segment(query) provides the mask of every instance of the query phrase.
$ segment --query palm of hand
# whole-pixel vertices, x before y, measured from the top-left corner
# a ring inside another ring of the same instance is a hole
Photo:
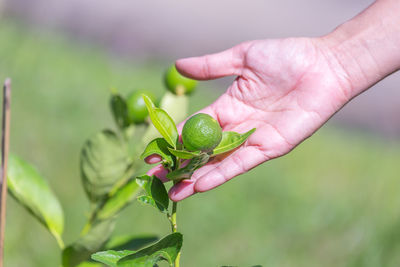
[[[285,39],[277,40],[256,41],[245,43],[221,53],[198,58],[185,59],[177,62],[177,67],[186,75],[199,79],[215,78],[228,75],[238,75],[234,82],[220,98],[202,111],[208,113],[218,120],[224,131],[244,132],[253,128],[257,128],[256,132],[249,138],[246,144],[232,153],[217,158],[195,172],[191,180],[182,182],[174,187],[170,192],[170,197],[174,200],[180,200],[196,192],[201,192],[209,190],[254,167],[270,159],[278,157],[287,153],[319,128],[338,110],[349,100],[350,96],[346,93],[348,89],[339,69],[335,69],[322,50],[309,39]]]
[[[350,99],[322,53],[318,53],[317,48],[307,39],[287,39],[272,41],[257,41],[251,44],[245,56],[241,74],[233,83],[224,95],[210,106],[224,130],[235,130],[242,131],[257,127],[257,133],[249,139],[247,147],[254,146],[264,155],[266,160],[280,156],[288,152],[315,131],[333,114]]]

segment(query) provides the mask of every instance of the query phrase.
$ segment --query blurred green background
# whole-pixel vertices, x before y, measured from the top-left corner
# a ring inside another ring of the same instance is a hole
[[[265,164],[215,190],[189,198],[179,206],[179,227],[184,236],[182,266],[219,266],[223,265],[246,266],[258,265],[273,266],[400,266],[400,168],[400,143],[398,138],[388,139],[362,131],[343,129],[329,123],[288,155]],[[75,240],[84,224],[89,206],[81,186],[78,166],[80,147],[89,136],[105,127],[114,127],[108,108],[109,87],[113,86],[126,93],[135,88],[151,89],[160,96],[163,92],[162,73],[171,62],[159,60],[140,62],[113,57],[94,44],[78,44],[64,35],[29,29],[14,20],[2,20],[0,27],[0,78],[13,77],[11,150],[34,164],[47,179],[61,201],[66,217],[65,239],[67,244]],[[60,265],[60,254],[55,241],[46,230],[13,200],[8,197],[5,262],[6,267],[31,266],[52,267]],[[169,225],[165,218],[152,209],[135,203],[119,217],[116,233],[149,234],[166,235],[169,231]],[[191,100],[191,111],[196,111],[214,100],[220,91],[214,89],[220,85],[214,82],[203,82]]]

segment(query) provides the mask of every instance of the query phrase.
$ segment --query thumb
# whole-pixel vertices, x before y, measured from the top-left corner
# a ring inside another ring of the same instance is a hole
[[[246,42],[229,49],[222,52],[203,56],[199,57],[194,57],[182,59],[176,61],[176,67],[180,73],[187,77],[199,80],[205,80],[214,79],[226,76],[235,75],[241,75],[245,54],[251,42]]]

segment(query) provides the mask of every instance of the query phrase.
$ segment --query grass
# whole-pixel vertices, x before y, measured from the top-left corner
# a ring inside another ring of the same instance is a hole
[[[179,207],[178,223],[185,240],[181,266],[219,266],[223,265],[250,266],[259,264],[265,266],[400,266],[400,210],[399,178],[400,142],[388,141],[364,133],[347,131],[328,125],[285,157],[268,162],[210,192],[197,195],[182,202]],[[134,88],[150,88],[160,95],[162,91],[161,75],[168,62],[139,63],[113,59],[94,46],[73,44],[66,37],[27,30],[14,22],[3,21],[0,27],[0,67],[1,79],[10,76],[13,80],[11,150],[37,166],[61,200],[66,216],[66,229],[64,237],[67,244],[76,239],[85,221],[85,215],[89,207],[81,186],[78,168],[80,147],[89,136],[107,126],[113,126],[108,110],[109,87],[114,86],[125,93]],[[6,266],[59,266],[60,253],[55,242],[42,226],[9,197],[6,231]],[[139,235],[145,233],[163,235],[169,232],[168,222],[154,210],[135,203],[125,210],[118,220],[116,234],[130,233]],[[218,96],[210,89],[217,85],[203,82],[192,100],[192,111],[198,110]]]

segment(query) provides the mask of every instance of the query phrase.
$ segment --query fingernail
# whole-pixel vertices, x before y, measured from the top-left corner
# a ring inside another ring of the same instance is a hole
[[[155,154],[151,155],[145,158],[145,162],[148,164],[155,164],[161,161],[162,159],[159,155]]]

